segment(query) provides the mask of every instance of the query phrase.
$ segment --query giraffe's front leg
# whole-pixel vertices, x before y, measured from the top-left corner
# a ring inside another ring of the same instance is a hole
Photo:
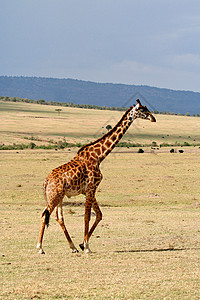
[[[85,251],[85,253],[91,253],[91,251],[89,247],[89,225],[91,213],[91,209],[92,205],[91,200],[87,200],[87,199],[86,197],[85,212],[85,226],[84,241],[83,243],[79,245],[81,249]]]
[[[102,219],[102,213],[96,200],[95,198],[92,203],[92,207],[94,210],[96,214],[96,219],[88,234],[88,241],[94,231],[98,224]],[[85,249],[87,253],[91,252],[90,248],[89,247],[89,243],[85,244],[85,240],[84,243],[83,243],[79,245],[82,250],[84,250]],[[91,212],[91,207],[90,209],[90,214]]]

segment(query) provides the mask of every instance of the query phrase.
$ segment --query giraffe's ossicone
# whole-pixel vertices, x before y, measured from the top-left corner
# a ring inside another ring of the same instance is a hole
[[[102,218],[102,214],[95,197],[96,190],[102,179],[102,175],[100,169],[100,164],[105,157],[111,152],[136,118],[147,119],[153,122],[156,122],[155,118],[146,106],[142,106],[138,98],[137,100],[137,104],[129,108],[124,114],[118,123],[108,132],[103,136],[95,141],[82,147],[71,161],[52,170],[43,183],[44,194],[46,202],[46,206],[42,214],[41,221],[41,227],[37,246],[39,253],[43,254],[42,243],[45,227],[46,224],[48,227],[50,216],[54,209],[56,209],[56,219],[62,228],[72,250],[72,252],[78,252],[65,226],[64,221],[62,205],[64,196],[70,197],[82,194],[86,196],[85,209],[85,229],[83,242],[78,246],[87,253],[90,253],[89,243],[89,239],[98,224]],[[89,230],[89,227],[90,216],[92,207],[96,215],[96,218],[94,223]]]

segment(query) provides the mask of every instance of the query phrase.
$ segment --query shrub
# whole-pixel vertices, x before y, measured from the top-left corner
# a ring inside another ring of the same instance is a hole
[[[193,145],[187,142],[185,142],[184,141],[183,146],[191,146]]]
[[[106,128],[108,131],[112,129],[112,127],[109,123],[106,127]]]
[[[142,145],[138,143],[125,142],[121,142],[117,144],[117,147],[129,147],[127,148],[132,147],[141,147]]]
[[[144,150],[141,148],[140,148],[137,153],[144,153]]]
[[[160,146],[161,147],[167,147],[172,146],[170,144],[163,142],[165,143],[161,143]]]
[[[36,146],[36,144],[32,142],[29,144],[29,148],[32,149],[34,149]]]
[[[153,141],[151,145],[151,147],[158,147],[157,142]]]

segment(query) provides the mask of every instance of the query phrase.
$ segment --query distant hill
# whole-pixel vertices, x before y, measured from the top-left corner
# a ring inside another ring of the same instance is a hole
[[[76,104],[88,104],[112,107],[120,107],[129,106],[135,103],[135,98],[140,98],[144,104],[148,105],[151,110],[157,110],[161,112],[187,113],[193,114],[200,113],[200,93],[189,91],[179,91],[140,85],[113,84],[111,83],[98,83],[72,79],[62,79],[33,77],[16,77],[0,76],[0,96],[4,96],[25,98],[37,100],[42,99],[47,101],[68,102],[72,102]]]

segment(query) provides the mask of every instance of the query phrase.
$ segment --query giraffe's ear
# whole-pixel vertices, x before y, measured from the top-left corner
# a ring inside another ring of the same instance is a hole
[[[136,100],[140,107],[141,106],[142,106],[140,101],[141,100],[137,99]]]
[[[141,105],[138,103],[136,104],[138,105],[134,105],[135,110],[138,110],[139,109]]]

